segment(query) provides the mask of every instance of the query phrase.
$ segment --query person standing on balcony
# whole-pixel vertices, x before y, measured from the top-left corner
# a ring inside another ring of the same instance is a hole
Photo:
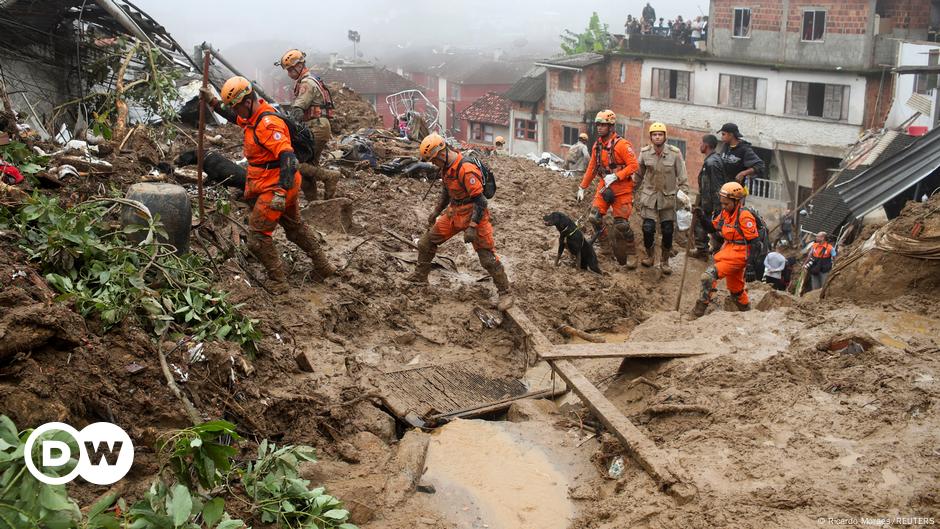
[[[725,123],[719,131],[720,138],[723,143],[723,148],[720,154],[724,166],[726,182],[736,181],[740,184],[750,193],[751,190],[752,179],[761,177],[765,170],[765,164],[753,149],[750,143],[743,139],[738,127],[735,123]]]
[[[655,10],[648,1],[646,5],[642,11],[642,17],[643,21],[647,23],[651,28],[656,20]]]

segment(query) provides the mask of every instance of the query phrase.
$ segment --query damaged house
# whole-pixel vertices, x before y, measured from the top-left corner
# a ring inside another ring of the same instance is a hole
[[[180,72],[199,71],[199,66],[160,24],[132,3],[109,0],[82,1],[76,0],[5,0],[0,3],[0,79],[5,97],[3,108],[11,107],[17,113],[20,123],[26,123],[35,134],[44,139],[57,136],[61,139],[68,139],[88,126],[101,132],[95,121],[102,125],[113,118],[114,99],[120,101],[123,91],[133,92],[140,107],[123,108],[117,104],[116,112],[130,114],[130,120],[152,120],[162,113],[180,111],[181,96],[187,95],[187,90],[178,88]]]

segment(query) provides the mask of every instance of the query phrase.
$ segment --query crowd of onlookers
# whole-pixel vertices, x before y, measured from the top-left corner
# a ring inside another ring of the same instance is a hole
[[[676,19],[667,21],[662,17],[656,18],[655,10],[648,2],[642,11],[641,17],[637,18],[629,14],[623,28],[626,34],[654,35],[673,38],[682,44],[702,48],[707,38],[708,24],[708,16],[698,16],[693,19],[684,20],[680,14]]]

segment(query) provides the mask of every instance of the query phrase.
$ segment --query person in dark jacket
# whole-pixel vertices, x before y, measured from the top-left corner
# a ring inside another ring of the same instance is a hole
[[[735,181],[743,185],[746,189],[750,190],[750,182],[752,178],[757,178],[763,175],[765,170],[765,165],[763,161],[754,151],[750,143],[744,140],[737,125],[733,123],[725,123],[719,131],[724,147],[720,155],[724,166],[725,181]]]
[[[711,246],[717,248],[720,244],[717,235],[708,233],[705,229],[703,223],[710,221],[720,209],[719,196],[719,191],[722,185],[726,182],[723,163],[721,157],[716,151],[718,140],[714,135],[709,134],[702,137],[700,151],[705,157],[698,178],[699,193],[695,205],[695,211],[698,218],[695,228],[696,248],[693,253],[697,257],[707,257],[709,253],[709,239],[712,243]]]

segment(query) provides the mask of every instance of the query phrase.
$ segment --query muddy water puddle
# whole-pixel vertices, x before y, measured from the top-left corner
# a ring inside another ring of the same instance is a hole
[[[423,481],[433,484],[437,492],[430,496],[431,505],[460,529],[566,529],[576,510],[567,495],[573,464],[565,464],[563,460],[570,456],[536,441],[553,434],[546,424],[496,422],[457,420],[438,430],[431,439]]]

